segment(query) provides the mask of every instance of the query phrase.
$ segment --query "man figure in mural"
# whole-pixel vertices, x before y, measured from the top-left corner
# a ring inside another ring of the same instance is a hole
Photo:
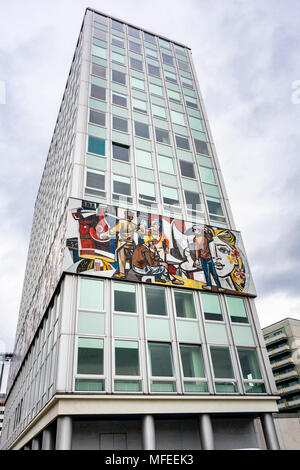
[[[134,215],[132,211],[126,210],[125,213],[125,218],[118,220],[117,224],[106,232],[101,234],[99,239],[104,240],[108,239],[112,237],[116,237],[117,241],[116,249],[115,254],[115,259],[118,263],[118,272],[114,274],[114,277],[120,278],[124,278],[126,274],[125,270],[127,261],[131,262],[132,256],[136,245],[134,239],[134,234],[139,233],[145,236],[146,232],[145,222],[146,221],[142,220],[140,225],[136,225],[133,221]]]
[[[154,245],[159,255],[161,260],[166,263],[166,256],[169,252],[169,241],[163,233],[162,233],[160,225],[160,219],[156,219],[152,221],[151,226],[147,233],[147,234],[144,238],[145,244],[150,239],[152,239]]]
[[[206,226],[202,227],[198,225],[194,225],[192,229],[195,235],[193,241],[194,241],[196,257],[195,259],[194,266],[197,267],[201,264],[203,269],[206,281],[206,286],[201,286],[205,290],[212,290],[211,278],[211,274],[217,286],[220,291],[224,291],[225,289],[221,287],[212,258],[209,245],[213,240],[213,236],[211,230]]]
[[[159,282],[164,282],[162,283],[171,282],[175,285],[184,285],[184,282],[175,278],[168,270],[168,264],[161,260],[160,255],[157,250],[154,241],[151,237],[147,236],[145,243],[137,246],[134,251],[132,258],[132,268],[135,273],[143,276],[150,275],[157,277]]]

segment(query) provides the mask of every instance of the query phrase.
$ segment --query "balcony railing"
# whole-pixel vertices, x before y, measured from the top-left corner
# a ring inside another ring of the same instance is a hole
[[[271,350],[268,350],[268,355],[271,357],[286,351],[290,351],[290,349],[289,345],[284,345],[282,346],[278,346],[278,347]]]
[[[300,390],[300,385],[298,384],[296,384],[291,386],[285,387],[277,388],[279,394],[282,395],[289,394]]]
[[[268,338],[265,342],[266,345],[268,346],[268,345],[279,341],[280,340],[284,339],[282,338],[287,338],[287,335],[285,333],[281,333],[281,334],[273,336],[273,337]]]
[[[280,382],[285,380],[290,379],[290,378],[298,375],[296,371],[294,370],[291,371],[274,376],[276,382]]]
[[[289,409],[297,407],[297,408],[299,407],[300,409],[300,399],[296,399],[298,400],[293,400],[288,402],[288,401],[284,403],[279,403],[278,406],[279,410]]]
[[[287,365],[294,364],[294,362],[292,358],[287,358],[280,361],[272,363],[271,366],[273,370]]]

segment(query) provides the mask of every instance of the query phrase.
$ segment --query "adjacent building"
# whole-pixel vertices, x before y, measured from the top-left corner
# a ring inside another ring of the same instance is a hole
[[[280,396],[278,403],[279,412],[293,412],[291,413],[300,412],[300,320],[290,318],[286,318],[282,320],[264,328],[263,332],[269,358],[278,392]]]
[[[0,437],[1,435],[2,429],[4,416],[5,404],[5,394],[0,394]]]
[[[37,197],[15,343],[14,360],[11,364],[1,445],[1,449],[212,449],[261,448],[255,419],[261,420],[268,448],[279,448],[271,413],[276,411],[278,395],[254,304],[255,290],[240,232],[235,227],[218,160],[199,87],[190,49],[185,45],[88,8],[85,14]]]

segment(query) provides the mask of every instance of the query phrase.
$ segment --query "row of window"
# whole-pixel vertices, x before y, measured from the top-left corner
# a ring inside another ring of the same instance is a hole
[[[75,385],[76,391],[105,391],[104,352],[104,338],[97,338],[78,337],[77,370]],[[115,339],[114,343],[113,366],[114,392],[142,392],[142,367],[140,355],[140,348],[142,347],[138,341]],[[147,341],[147,350],[149,369],[150,392],[177,392],[176,376],[178,377],[174,360],[175,348],[171,343]],[[183,392],[188,393],[201,393],[208,392],[207,377],[200,344],[181,344],[179,346],[180,369],[183,379]],[[210,354],[213,368],[216,393],[236,393],[238,390],[229,347],[210,346]],[[238,347],[237,349],[246,393],[265,393],[265,388],[263,383],[256,351],[254,348],[248,348]],[[103,376],[94,380],[91,376]]]

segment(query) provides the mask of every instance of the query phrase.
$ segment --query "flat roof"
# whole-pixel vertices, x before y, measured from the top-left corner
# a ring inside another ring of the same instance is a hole
[[[263,332],[264,330],[281,323],[285,321],[291,320],[293,321],[300,322],[300,320],[295,318],[289,317],[287,317],[283,319],[269,325],[263,328],[262,329]]]
[[[116,17],[114,17],[107,13],[102,11],[96,10],[97,9],[91,7],[87,7],[85,11],[89,10],[96,13],[111,19],[118,21],[134,28],[155,36],[156,36],[160,38],[171,42],[180,46],[188,49],[191,50],[191,48],[177,41],[175,41],[159,34],[153,32],[149,30],[145,29],[133,24]]]

